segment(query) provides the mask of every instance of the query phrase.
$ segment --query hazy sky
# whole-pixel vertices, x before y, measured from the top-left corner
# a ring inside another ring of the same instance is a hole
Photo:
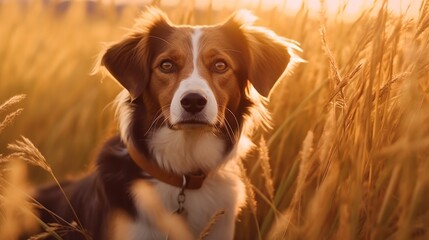
[[[166,5],[173,6],[180,3],[182,5],[189,1],[189,4],[195,3],[196,7],[206,8],[211,1],[212,7],[216,9],[220,9],[226,6],[234,9],[241,8],[250,8],[258,6],[261,2],[262,7],[267,9],[275,7],[282,8],[292,13],[298,10],[304,1],[310,9],[313,14],[318,14],[320,7],[320,0],[245,0],[199,0],[161,0],[162,5]],[[344,10],[344,16],[352,18],[356,17],[362,9],[366,8],[374,4],[374,0],[326,0],[325,1],[328,8],[328,13],[336,13],[339,8],[340,7],[347,3],[347,6]],[[388,5],[390,10],[395,13],[398,14],[407,10],[408,16],[417,16],[421,1],[422,0],[388,0]],[[153,0],[114,0],[117,2],[144,2],[149,3]],[[384,0],[375,0],[379,5]]]

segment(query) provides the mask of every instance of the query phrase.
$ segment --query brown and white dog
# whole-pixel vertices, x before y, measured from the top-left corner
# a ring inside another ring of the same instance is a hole
[[[105,68],[125,89],[117,97],[117,116],[119,123],[120,134],[107,142],[98,156],[95,170],[80,180],[61,183],[82,225],[94,239],[109,239],[115,229],[111,225],[115,212],[122,212],[130,220],[127,224],[130,231],[127,235],[132,239],[165,239],[166,234],[157,229],[145,213],[140,210],[134,187],[141,181],[149,182],[158,194],[164,207],[170,212],[185,210],[183,217],[194,235],[198,236],[214,213],[220,210],[226,211],[211,230],[207,239],[233,239],[236,217],[245,202],[245,192],[238,163],[251,145],[248,139],[252,127],[265,122],[269,118],[262,102],[281,75],[285,73],[294,62],[295,50],[300,50],[296,43],[278,36],[265,28],[253,26],[254,16],[247,12],[238,12],[222,24],[210,26],[173,25],[159,9],[149,8],[137,21],[131,32],[120,41],[110,45],[101,55],[99,65]],[[68,222],[77,221],[56,185],[40,189],[36,199],[50,211],[41,210],[41,219],[47,223],[61,221],[60,217]],[[83,239],[82,233],[68,232],[63,239]],[[177,201],[182,196],[182,203]]]

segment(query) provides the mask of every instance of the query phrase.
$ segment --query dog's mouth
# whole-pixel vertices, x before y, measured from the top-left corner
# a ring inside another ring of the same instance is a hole
[[[206,121],[202,120],[192,119],[188,119],[190,120],[186,120],[180,121],[174,124],[168,123],[168,127],[173,130],[204,130],[211,131],[216,128],[216,125],[211,124]]]

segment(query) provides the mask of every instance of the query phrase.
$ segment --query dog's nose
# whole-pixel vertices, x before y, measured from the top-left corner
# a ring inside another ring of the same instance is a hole
[[[203,96],[197,93],[188,93],[182,98],[180,102],[184,110],[190,113],[195,114],[199,112],[204,108],[207,103],[207,99]]]

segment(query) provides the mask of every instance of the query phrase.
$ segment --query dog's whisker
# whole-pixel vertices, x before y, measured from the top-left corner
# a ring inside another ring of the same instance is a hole
[[[235,115],[230,109],[226,107],[225,109],[231,114],[235,121],[237,127],[240,131],[240,125],[236,116]]]
[[[226,135],[231,142],[234,143],[236,142],[235,134],[232,133],[234,132],[230,124],[227,119],[223,118],[222,119],[219,115],[217,118],[217,122],[222,123],[224,123],[220,125],[224,127],[223,128],[219,127],[220,126],[215,125],[215,129],[219,132],[226,134]]]
[[[227,128],[226,129],[230,138],[231,142],[235,144],[238,140],[238,138],[236,134],[234,134],[234,130],[233,130],[231,125],[227,119],[225,119],[226,124]]]
[[[162,117],[162,116],[160,113],[152,122],[148,129],[143,136],[145,137],[152,129],[155,125]]]
[[[168,116],[168,111],[170,104],[167,105],[163,106],[156,112],[155,116],[156,116],[154,120],[152,122],[148,129],[143,136],[147,136],[150,131],[155,127],[158,128],[162,126],[165,122],[165,119],[161,124],[157,125],[160,119],[166,118],[163,116]]]
[[[225,108],[232,116],[234,118],[235,122],[236,125],[238,130],[237,131],[237,132],[241,132],[241,127],[236,116],[235,115],[229,108]],[[235,136],[236,140],[237,142],[239,137],[238,135],[237,135]]]

